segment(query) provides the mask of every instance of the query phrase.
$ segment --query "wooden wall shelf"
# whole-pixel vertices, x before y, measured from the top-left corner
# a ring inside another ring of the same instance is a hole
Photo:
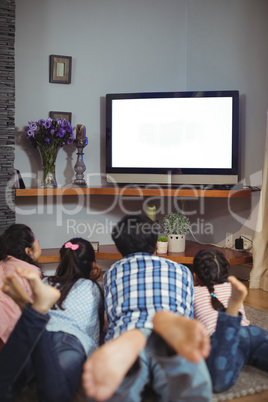
[[[32,188],[26,189],[16,189],[16,197],[56,197],[56,202],[61,202],[60,198],[64,196],[86,196],[91,195],[114,196],[135,196],[140,197],[144,196],[175,197],[204,198],[202,197],[213,198],[228,198],[251,197],[251,189],[226,190],[214,189],[209,190],[184,188],[163,188],[156,186],[141,187],[137,186],[126,186],[122,187],[110,186],[103,186],[101,187],[68,187],[49,189]],[[185,264],[192,264],[195,255],[200,249],[207,248],[214,248],[216,246],[206,245],[201,245],[195,242],[187,241],[186,245],[186,249],[184,253],[169,253],[163,256],[173,261]],[[231,265],[237,265],[247,263],[252,263],[252,255],[247,252],[240,252],[240,251],[216,247],[223,252]],[[96,258],[100,260],[117,260],[122,257],[114,245],[101,245],[96,253]],[[44,249],[39,261],[41,263],[52,263],[59,262],[59,249]]]
[[[49,189],[32,188],[26,189],[16,189],[16,197],[36,197],[59,196],[66,196],[75,195],[79,196],[88,195],[106,195],[129,196],[149,196],[172,197],[187,197],[200,198],[204,197],[217,198],[244,197],[248,197],[252,194],[250,189],[226,190],[213,189],[211,190],[178,188],[153,188],[133,186],[117,187],[88,187],[82,188],[76,187],[72,187]]]
[[[170,253],[159,255],[163,257],[171,260],[176,262],[188,265],[192,264],[194,257],[199,250],[204,249],[216,249],[221,251],[225,256],[229,262],[230,265],[236,265],[248,263],[252,263],[252,254],[248,252],[243,251],[239,251],[226,248],[217,247],[212,245],[205,245],[201,244],[191,241],[186,241],[186,250],[182,253]],[[122,258],[122,256],[117,249],[115,245],[99,245],[99,251],[95,252],[96,258],[98,260],[118,260]],[[53,248],[55,249],[47,249],[43,250],[42,254],[38,261],[40,263],[52,263],[59,262],[59,249]]]

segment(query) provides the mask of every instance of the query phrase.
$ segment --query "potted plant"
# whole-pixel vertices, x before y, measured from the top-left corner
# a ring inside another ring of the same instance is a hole
[[[168,247],[170,252],[183,252],[185,249],[185,243],[186,235],[190,230],[190,222],[189,218],[184,215],[180,213],[170,213],[164,217],[163,222],[163,232],[167,235],[168,239]]]
[[[168,240],[166,236],[159,236],[157,242],[157,253],[160,254],[166,254],[168,249]]]

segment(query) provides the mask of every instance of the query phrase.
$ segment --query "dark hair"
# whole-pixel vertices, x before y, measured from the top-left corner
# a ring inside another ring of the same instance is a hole
[[[92,264],[95,260],[95,252],[90,242],[81,238],[73,238],[62,246],[60,250],[60,262],[56,270],[55,275],[49,276],[47,278],[49,284],[60,290],[61,295],[56,304],[60,309],[64,310],[62,305],[76,281],[81,278],[90,279],[97,284],[102,295],[102,291],[97,281],[90,278],[90,273],[92,268]],[[80,246],[76,249],[68,248],[64,246],[68,244]]]
[[[147,215],[127,215],[113,228],[112,233],[112,238],[120,253],[124,256],[134,253],[140,252],[144,252],[152,254],[155,252],[156,247],[157,239],[159,235],[159,225],[146,216]]]
[[[215,295],[214,290],[214,285],[219,284],[226,282],[229,275],[229,264],[223,253],[217,250],[212,250],[208,249],[206,250],[200,250],[196,255],[193,262],[192,272],[195,273],[200,282],[202,286],[206,286],[208,290],[211,295],[211,302],[214,309],[217,310],[224,308],[223,304],[219,301]]]
[[[28,254],[26,254],[25,248],[29,248],[32,249],[34,241],[35,241],[35,237],[31,229],[27,226],[23,224],[13,224],[6,229],[4,233],[0,237],[0,261],[6,260],[7,256],[12,256],[16,258],[24,261],[33,265],[37,265]]]

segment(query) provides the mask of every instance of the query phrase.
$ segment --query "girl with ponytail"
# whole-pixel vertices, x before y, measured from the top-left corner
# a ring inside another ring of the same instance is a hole
[[[194,311],[195,317],[205,325],[210,336],[215,331],[218,315],[218,311],[227,307],[228,301],[231,294],[231,285],[227,282],[229,274],[229,263],[221,252],[217,250],[205,249],[198,252],[194,259],[192,270],[194,278],[195,291],[194,296]],[[245,311],[242,305],[240,311],[243,318],[242,325],[248,325],[249,323],[245,316]]]
[[[194,278],[194,315],[206,328],[211,340],[211,350],[206,362],[210,373],[214,392],[222,392],[227,390],[235,383],[244,364],[251,365],[268,372],[268,332],[261,328],[250,324],[246,317],[243,302],[247,294],[247,289],[242,282],[233,276],[229,276],[229,264],[221,251],[205,249],[198,252],[194,259],[192,271]]]

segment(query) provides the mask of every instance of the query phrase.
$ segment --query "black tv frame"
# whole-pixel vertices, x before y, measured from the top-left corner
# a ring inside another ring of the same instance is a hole
[[[223,91],[194,91],[160,92],[119,93],[109,94],[106,95],[106,179],[108,183],[133,184],[186,185],[210,185],[219,186],[223,185],[230,186],[235,185],[239,179],[239,91],[235,90]],[[174,98],[175,97],[181,98],[186,97],[232,97],[232,167],[227,169],[194,169],[186,168],[182,169],[178,168],[147,168],[113,167],[112,162],[112,143],[113,139],[112,126],[112,107],[113,101],[120,99]]]

